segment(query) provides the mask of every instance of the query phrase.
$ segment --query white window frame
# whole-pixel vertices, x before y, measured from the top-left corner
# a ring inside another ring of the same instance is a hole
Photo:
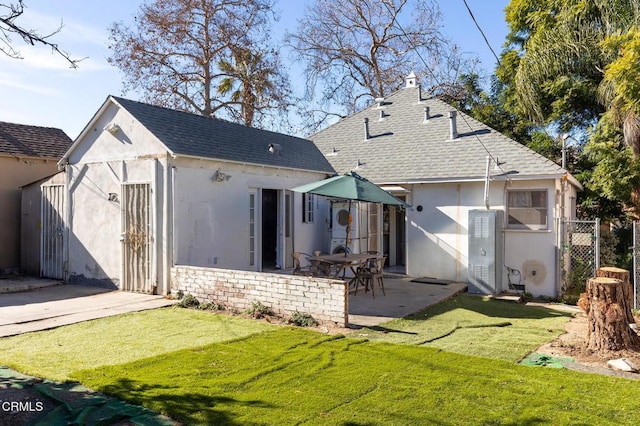
[[[548,189],[537,189],[513,189],[507,191],[507,200],[506,204],[507,210],[507,229],[537,230],[549,230],[549,208]],[[544,219],[544,223],[530,221],[530,223],[523,222],[527,216],[527,210],[533,213],[530,217],[538,216]]]
[[[303,193],[302,203],[303,209],[303,217],[302,219],[303,223],[313,223],[315,220],[315,194]]]

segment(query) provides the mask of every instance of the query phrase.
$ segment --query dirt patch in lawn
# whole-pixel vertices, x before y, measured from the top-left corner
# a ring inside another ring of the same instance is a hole
[[[640,352],[628,351],[621,351],[597,352],[591,351],[586,348],[586,342],[588,326],[586,313],[580,311],[567,323],[565,328],[566,332],[553,341],[539,347],[535,352],[554,356],[569,357],[573,358],[575,362],[563,363],[566,368],[577,371],[636,379],[640,379],[640,374],[624,372],[612,369],[608,366],[607,362],[616,359],[625,358],[629,360],[636,368],[640,368]],[[640,324],[640,318],[636,317],[636,322]]]

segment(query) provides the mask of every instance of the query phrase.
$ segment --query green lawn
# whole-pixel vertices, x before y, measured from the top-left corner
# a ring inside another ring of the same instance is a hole
[[[430,307],[406,318],[393,320],[378,326],[360,329],[349,336],[365,338],[374,341],[380,340],[393,343],[421,345],[469,355],[474,355],[517,362],[543,344],[552,340],[563,333],[566,322],[571,318],[571,314],[541,307],[525,307],[516,303],[463,294],[455,298]]]
[[[179,349],[209,344],[215,342],[231,340],[278,326],[232,316],[216,315],[203,311],[175,308],[151,310],[109,317],[75,324],[46,331],[31,333],[0,339],[0,365],[8,366],[24,373],[60,381],[68,380],[70,372],[105,365],[112,365],[171,352]]]
[[[507,425],[564,424],[605,425],[637,424],[640,401],[637,397],[639,385],[634,381],[582,374],[570,371],[519,366],[509,362],[455,354],[431,348],[372,342],[335,336],[331,337],[300,329],[281,328],[225,343],[218,343],[124,364],[77,372],[72,376],[90,387],[168,415],[187,424],[218,425],[286,425],[303,424],[350,425],[503,424]]]
[[[465,296],[436,306],[403,320],[398,320],[346,336],[329,336],[302,329],[276,326],[248,319],[193,310],[167,308],[106,318],[51,330],[0,339],[0,363],[32,375],[54,379],[75,379],[94,389],[146,407],[188,424],[273,425],[306,424],[349,425],[498,424],[502,425],[539,424],[635,424],[640,411],[639,382],[562,370],[520,366],[514,363],[543,341],[552,340],[568,317],[554,311]],[[485,358],[450,352],[482,353]],[[438,344],[450,350],[426,346]]]

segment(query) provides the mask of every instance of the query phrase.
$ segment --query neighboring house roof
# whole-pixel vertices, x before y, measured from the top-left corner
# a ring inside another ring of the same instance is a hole
[[[58,159],[62,157],[66,151],[71,146],[72,141],[61,129],[19,124],[4,122],[0,122],[0,154],[6,154],[14,156],[23,157]]]
[[[295,137],[283,134],[249,127],[223,120],[170,109],[112,96],[113,101],[127,111],[166,146],[172,154],[190,156],[305,170],[319,171],[329,173],[334,172],[328,161],[310,140]],[[273,154],[268,150],[271,144],[280,145]]]
[[[558,178],[567,173],[564,169],[528,148],[465,114],[457,112],[457,137],[451,140],[449,112],[455,108],[435,98],[423,99],[418,85],[401,89],[384,99],[382,106],[375,104],[336,123],[310,137],[324,154],[339,174],[358,169],[357,173],[378,184],[481,180],[485,178],[488,153],[501,163],[502,170],[495,171],[493,162],[491,173],[492,177],[505,172],[513,179]],[[365,117],[368,121],[370,138],[365,140]],[[429,109],[429,119],[425,121],[425,108]]]

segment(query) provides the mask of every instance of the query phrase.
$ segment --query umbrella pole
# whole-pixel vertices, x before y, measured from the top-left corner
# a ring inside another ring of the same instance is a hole
[[[349,245],[351,241],[350,235],[351,231],[352,216],[351,215],[351,206],[352,200],[349,200],[348,215],[348,223],[346,229],[346,237],[345,258],[349,249]]]

